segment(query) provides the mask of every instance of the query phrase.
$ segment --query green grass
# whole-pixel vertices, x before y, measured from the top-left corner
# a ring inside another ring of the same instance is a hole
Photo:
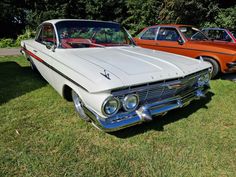
[[[211,81],[211,91],[205,99],[193,102],[185,108],[172,111],[163,117],[157,117],[154,121],[109,134],[103,132],[96,129],[91,125],[80,120],[74,111],[73,104],[62,99],[52,87],[38,75],[32,72],[23,57],[0,57],[0,176],[73,176],[105,176],[132,176],[139,177],[143,176],[182,177],[206,177],[210,176],[223,177],[235,177],[236,171],[236,83],[220,79]]]

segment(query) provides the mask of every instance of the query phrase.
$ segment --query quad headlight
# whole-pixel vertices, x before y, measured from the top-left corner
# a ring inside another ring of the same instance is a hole
[[[128,112],[134,111],[138,106],[139,104],[139,96],[136,94],[131,94],[127,95],[123,98],[120,101],[118,98],[111,96],[106,99],[103,103],[102,108],[102,113],[106,116],[110,117],[114,115],[118,112],[121,107],[121,101],[122,103],[123,109]]]
[[[114,97],[108,97],[104,102],[102,107],[102,111],[104,115],[108,116],[112,116],[112,115],[116,114],[120,107],[120,103],[119,99],[118,99]]]
[[[211,76],[210,72],[206,72],[208,73],[205,73],[198,78],[198,86],[200,87],[205,85],[209,83]]]
[[[125,98],[123,100],[122,105],[123,103],[123,108],[127,111],[132,111],[136,109],[139,103],[139,99],[138,95],[134,94],[132,94],[125,96]]]

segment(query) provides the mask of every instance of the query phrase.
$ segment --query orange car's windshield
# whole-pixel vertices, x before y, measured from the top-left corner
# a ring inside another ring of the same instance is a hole
[[[201,31],[196,28],[189,26],[181,26],[183,27],[179,27],[179,29],[184,36],[189,40],[209,40]]]

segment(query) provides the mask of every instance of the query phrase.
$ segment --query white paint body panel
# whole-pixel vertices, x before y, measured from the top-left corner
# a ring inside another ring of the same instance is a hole
[[[206,62],[182,56],[154,50],[146,49],[134,46],[106,47],[102,48],[98,47],[86,48],[71,48],[69,49],[57,48],[53,51],[46,48],[46,46],[34,40],[26,40],[21,42],[21,46],[34,55],[43,60],[43,62],[38,60],[32,56],[26,55],[26,57],[31,58],[42,76],[62,95],[64,86],[66,85],[76,91],[83,101],[88,109],[92,110],[102,117],[101,108],[103,102],[110,94],[111,90],[119,88],[143,84],[152,82],[161,81],[178,78],[209,68],[211,66]],[[55,23],[63,20],[52,20],[47,22],[55,26]],[[109,74],[109,79],[104,76],[105,72]]]
[[[185,76],[210,67],[208,63],[178,55],[136,47],[118,47],[96,48],[70,49],[56,49],[54,53],[41,44],[37,44],[43,46],[44,50],[42,54],[38,54],[44,61],[75,81],[92,93],[99,92],[116,88],[164,80],[177,78]],[[27,41],[26,44],[28,43],[31,48],[36,48],[36,50],[40,50],[40,48],[32,47],[37,45],[35,41]],[[103,76],[104,70],[109,74],[110,80]]]
[[[102,117],[101,106],[104,100],[110,95],[110,91],[113,89],[136,85],[158,81],[183,77],[185,76],[210,67],[208,63],[178,55],[136,47],[117,47],[95,48],[67,49],[56,49],[55,52],[48,49],[43,45],[33,40],[22,41],[26,48],[57,70],[83,87],[84,88],[79,87],[40,62],[34,59],[33,60],[36,66],[43,77],[62,95],[64,85],[68,85],[78,93],[88,108],[93,110]],[[103,76],[104,70],[109,74],[110,80]],[[37,51],[35,54],[34,50]]]

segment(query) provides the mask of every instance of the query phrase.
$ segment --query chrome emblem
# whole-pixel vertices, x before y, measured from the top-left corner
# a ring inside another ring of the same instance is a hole
[[[168,89],[178,89],[183,87],[184,85],[185,84],[178,83],[177,84],[173,84],[167,85]]]
[[[109,73],[108,74],[106,70],[104,70],[104,73],[99,73],[108,79],[111,80]]]

